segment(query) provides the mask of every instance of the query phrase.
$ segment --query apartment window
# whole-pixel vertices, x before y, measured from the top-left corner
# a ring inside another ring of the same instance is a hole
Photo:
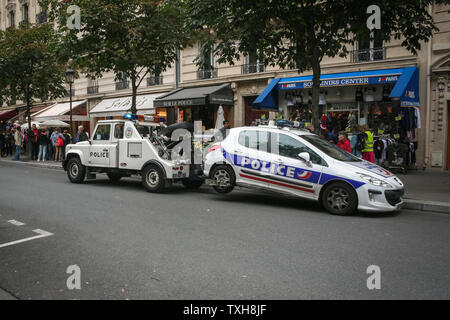
[[[255,52],[247,55],[244,60],[245,62],[243,66],[243,74],[247,74],[265,72],[265,66],[263,62],[259,60],[258,56]]]
[[[367,36],[356,41],[355,42],[355,49],[353,52],[352,62],[360,62],[371,61],[384,60],[386,55],[385,53],[385,49],[382,37],[380,30],[374,30],[371,35],[367,34]]]
[[[202,48],[200,52],[200,66],[198,72],[198,79],[205,79],[216,78],[217,76],[217,71],[215,67],[216,62],[215,59],[214,50],[214,46],[211,46],[207,44],[204,44],[200,47]]]
[[[10,27],[14,28],[15,26],[15,12],[13,11],[12,10],[9,14],[9,27]]]
[[[39,24],[37,25],[42,24],[47,22],[47,11],[44,10],[42,11],[36,15],[36,23]]]
[[[122,73],[118,74],[118,81],[116,81],[116,91],[129,89],[129,82],[128,77],[124,72],[120,72]]]
[[[163,76],[159,75],[150,75],[147,79],[147,86],[163,85]]]
[[[97,94],[99,92],[99,88],[98,81],[97,79],[93,80],[89,80],[87,90],[87,94]]]
[[[28,4],[24,4],[22,7],[22,22],[29,22],[29,8]]]

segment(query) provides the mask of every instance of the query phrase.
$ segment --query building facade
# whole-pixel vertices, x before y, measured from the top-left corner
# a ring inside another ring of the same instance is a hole
[[[157,101],[161,99],[165,101],[155,102],[156,108],[151,112],[169,121],[203,119],[209,128],[216,119],[218,107],[223,104],[226,119],[235,127],[247,125],[262,117],[274,117],[276,113],[268,110],[254,108],[253,103],[257,98],[274,79],[304,77],[312,75],[312,71],[299,74],[297,70],[285,70],[275,67],[265,66],[253,57],[242,56],[234,65],[218,64],[213,55],[206,57],[207,65],[200,68],[194,63],[200,51],[200,43],[181,51],[178,64],[159,75],[150,75],[142,82],[137,95],[151,97]],[[387,44],[376,40],[365,43],[355,42],[354,46],[349,47],[350,54],[346,57],[324,58],[321,65],[323,75],[389,70],[416,67],[419,73],[418,87],[421,106],[417,107],[420,118],[420,125],[414,138],[417,144],[416,161],[417,166],[450,170],[450,23],[449,6],[433,5],[429,9],[439,29],[428,43],[424,43],[418,55],[413,55],[401,46],[401,40],[393,40]],[[87,109],[91,110],[102,101],[127,98],[131,95],[131,88],[128,80],[115,81],[115,74],[107,73],[101,78],[93,81],[83,77],[75,81],[72,92],[74,101],[86,101]],[[4,29],[16,25],[26,19],[33,23],[42,23],[46,21],[46,13],[39,8],[36,0],[0,0],[0,27]],[[368,115],[373,111],[369,107],[357,108],[349,102],[355,101],[359,88],[324,88],[328,105],[326,112],[345,112],[350,113],[359,111],[358,118],[364,113]],[[283,92],[284,99],[277,111],[287,118],[292,112],[293,98]],[[375,92],[364,92],[364,97],[371,95],[375,101],[383,101],[383,86],[374,86]],[[213,93],[214,88],[226,88],[226,99],[221,103]],[[207,101],[198,102],[192,94],[196,91],[208,94]],[[3,106],[3,110],[23,107],[19,100],[15,105]],[[90,117],[90,128],[102,117],[97,116]],[[303,91],[301,98],[297,96],[293,99],[308,99],[307,91]],[[177,99],[168,99],[175,92]],[[53,102],[68,102],[67,98]],[[381,107],[377,112],[385,110]]]

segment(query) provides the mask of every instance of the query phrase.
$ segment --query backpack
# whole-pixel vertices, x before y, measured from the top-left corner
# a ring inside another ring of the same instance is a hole
[[[365,148],[365,145],[364,134],[360,133],[357,136],[357,141],[355,146],[356,150],[361,151]]]
[[[60,137],[58,137],[57,140],[57,147],[62,147],[64,146],[64,142],[62,138]]]

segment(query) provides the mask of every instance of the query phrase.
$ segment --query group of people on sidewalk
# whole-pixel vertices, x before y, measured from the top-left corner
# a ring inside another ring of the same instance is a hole
[[[375,163],[374,148],[374,140],[372,132],[368,128],[367,126],[363,126],[355,125],[353,128],[353,133],[350,141],[346,132],[342,131],[337,134],[335,134],[334,130],[324,132],[322,135],[323,138],[334,144],[339,148],[367,161]]]
[[[66,146],[69,144],[89,140],[87,133],[84,130],[83,126],[80,125],[75,140],[67,129],[53,128],[45,128],[37,129],[36,124],[33,124],[31,130],[24,130],[19,126],[8,128],[0,133],[0,156],[5,157],[13,155],[13,149],[14,151],[14,160],[20,161],[20,155],[26,152],[29,144],[31,151],[31,160],[44,161],[51,161],[60,162],[64,160]]]

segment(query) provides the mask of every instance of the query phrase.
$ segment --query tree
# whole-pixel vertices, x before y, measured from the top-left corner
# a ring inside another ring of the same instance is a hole
[[[44,24],[37,26],[26,24],[21,24],[19,28],[9,28],[5,31],[0,31],[0,88],[1,100],[7,101],[16,99],[22,101],[26,104],[26,113],[28,117],[28,129],[31,130],[31,124],[30,109],[37,100],[55,99],[64,96],[66,90],[64,85],[65,65],[58,60],[58,37],[51,24]]]
[[[427,11],[432,0],[412,1],[349,0],[333,1],[297,0],[185,0],[189,3],[192,28],[209,32],[204,32],[204,41],[216,44],[214,52],[220,64],[226,62],[233,64],[235,59],[239,60],[240,54],[257,53],[258,59],[267,65],[293,68],[297,68],[299,73],[309,70],[313,70],[312,103],[314,128],[318,133],[320,113],[319,104],[321,62],[324,57],[346,56],[348,52],[347,46],[354,42],[355,37],[363,38],[371,36],[367,28],[367,20],[370,16],[366,10],[371,5],[378,5],[381,10],[382,39],[389,42],[391,37],[403,39],[402,45],[415,54],[420,49],[421,41],[427,41],[437,29]],[[449,4],[449,0],[438,0],[434,3]]]
[[[104,72],[113,71],[117,80],[123,80],[123,75],[131,80],[132,94],[132,105],[130,111],[136,113],[136,101],[137,89],[149,73],[159,75],[172,65],[177,58],[177,50],[188,44],[192,36],[184,23],[185,13],[183,1],[175,0],[71,0],[69,5],[77,5],[80,10],[80,28],[72,28],[70,22],[72,12],[66,3],[56,0],[39,0],[40,5],[46,8],[50,8],[50,18],[57,23],[59,31],[65,35],[65,41],[74,61],[74,66],[91,79],[100,78]]]

